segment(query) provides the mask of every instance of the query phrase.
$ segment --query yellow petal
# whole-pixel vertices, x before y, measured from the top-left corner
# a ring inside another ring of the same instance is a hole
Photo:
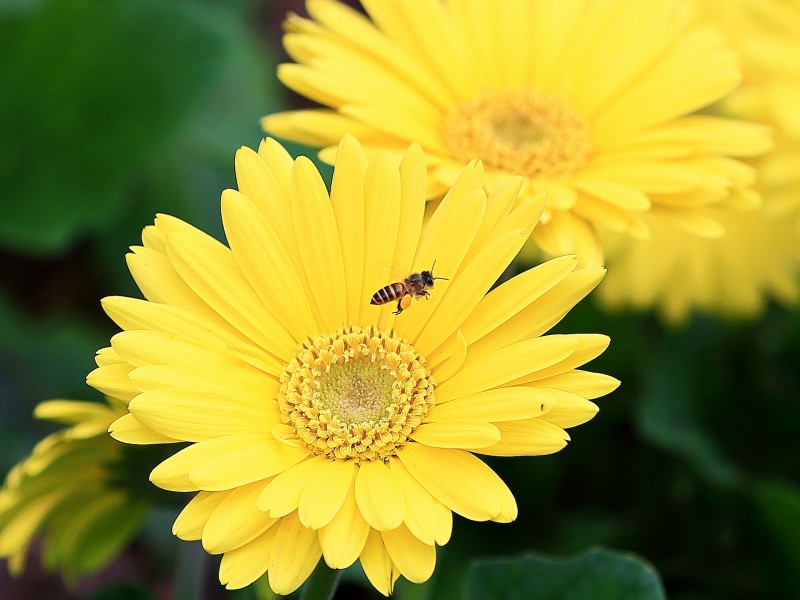
[[[40,402],[34,409],[33,414],[35,418],[48,420],[66,424],[79,424],[85,421],[104,421],[115,416],[106,403],[69,400],[52,400]]]
[[[421,200],[426,198],[426,161],[420,144],[414,143],[408,149],[401,160],[400,165],[401,193],[399,222],[398,229],[399,234],[395,246],[392,268],[395,272],[404,273],[411,273],[414,267],[413,262],[423,224],[425,202]]]
[[[559,375],[537,380],[536,387],[541,388],[562,390],[589,399],[601,397],[613,391],[620,385],[620,381],[613,377],[603,374],[577,370],[573,370]]]
[[[268,349],[274,354],[285,360],[289,359],[296,344],[282,324],[266,310],[263,303],[242,276],[229,249],[203,234],[183,232],[169,234],[166,241],[168,256],[183,280],[217,313],[256,344]]]
[[[258,501],[258,506],[260,510],[267,512],[273,517],[282,517],[298,509],[302,491],[307,483],[329,459],[320,455],[316,455],[298,463],[277,475],[263,491]]]
[[[289,446],[277,440],[267,439],[256,445],[230,449],[226,453],[192,467],[189,472],[189,478],[199,489],[212,490],[229,489],[273,476],[301,461],[308,456],[308,449]],[[215,438],[198,444],[213,442],[222,438]]]
[[[299,250],[315,304],[324,320],[319,326],[331,331],[341,326],[346,311],[345,276],[341,249],[332,206],[325,186],[316,168],[310,160],[302,156],[297,159],[292,170],[291,186],[292,213],[295,232],[300,243]]]
[[[231,492],[198,492],[180,513],[173,524],[172,531],[178,538],[188,541],[200,540],[205,526],[215,509]]]
[[[562,256],[541,264],[512,278],[488,293],[462,326],[465,337],[469,343],[473,343],[522,310],[555,286],[574,270],[578,262],[573,256]]]
[[[486,209],[486,194],[480,187],[482,179],[482,168],[474,163],[470,163],[424,226],[413,265],[415,269],[428,269],[436,260],[436,271],[434,275],[453,279],[457,274],[478,229]],[[433,312],[441,296],[437,289],[447,290],[448,281],[442,281],[437,287],[426,302],[414,304],[414,311],[397,319],[395,325],[399,333],[413,340],[423,328]],[[459,235],[454,237],[451,231],[458,231]]]
[[[319,540],[326,564],[332,568],[344,569],[352,565],[361,553],[366,543],[370,528],[360,511],[356,502],[354,485],[350,485],[342,506],[330,522],[319,530]]]
[[[211,378],[208,371],[202,369],[202,365],[192,368],[156,364],[135,368],[129,375],[130,382],[141,392],[148,392],[168,390],[180,390],[211,395],[216,398],[236,404],[244,404],[263,413],[267,420],[273,421],[280,420],[276,399],[278,394],[280,385],[277,380],[257,370],[248,368],[217,370]]]
[[[539,419],[530,419],[522,421],[516,421],[496,424],[502,435],[502,441],[492,447],[480,449],[478,453],[496,456],[531,456],[551,454],[560,450],[565,447],[569,438],[568,434],[558,427]]]
[[[359,465],[355,483],[355,496],[360,511],[370,526],[379,531],[395,529],[402,523],[406,507],[401,489],[390,471],[382,461],[366,461]]]
[[[433,573],[436,561],[436,553],[435,546],[426,544],[415,537],[405,526],[401,524],[399,528],[381,533],[386,549],[392,561],[406,579],[417,584],[428,580]]]
[[[220,581],[226,588],[231,590],[244,588],[252,583],[264,574],[269,566],[268,558],[274,545],[278,526],[273,526],[249,543],[239,548],[225,553],[221,561],[219,575]]]
[[[315,330],[316,324],[301,279],[295,270],[297,266],[284,247],[269,221],[246,196],[233,190],[226,190],[222,196],[222,214],[227,238],[234,256],[243,273],[261,300],[266,310],[270,312],[283,324],[296,342],[301,341],[308,332]]]
[[[299,501],[298,516],[303,525],[315,529],[319,529],[329,523],[340,509],[349,490],[352,486],[355,463],[350,460],[325,461],[302,490]]]
[[[223,455],[262,445],[271,440],[265,434],[247,434],[222,437],[198,442],[179,451],[155,467],[150,475],[150,480],[159,487],[173,491],[196,491],[200,488],[190,481],[188,476],[191,469],[196,465],[202,465]]]
[[[501,493],[506,487],[492,470],[471,454],[463,450],[430,448],[420,444],[406,444],[398,453],[399,459],[411,475],[435,498],[454,512],[475,521],[484,521],[493,519],[501,512]]]
[[[497,388],[466,396],[444,403],[438,404],[432,408],[426,418],[426,422],[448,421],[462,419],[479,419],[491,422],[518,420],[535,417],[550,409],[556,402],[556,396],[548,390],[523,386]]]
[[[628,211],[645,211],[650,209],[652,203],[649,197],[640,189],[632,186],[625,185],[599,178],[595,179],[585,178],[576,179],[573,183],[579,190],[598,199]]]
[[[152,331],[144,330],[140,331],[124,331],[113,336],[111,340],[112,346],[119,355],[130,364],[138,367],[153,364],[173,365],[195,369],[198,365],[203,365],[207,372],[250,369],[231,353],[215,350],[210,347],[179,339],[169,334]]]
[[[522,377],[514,382],[514,384],[527,383],[547,378],[564,373],[582,365],[592,360],[601,354],[608,347],[610,340],[607,336],[599,334],[572,334],[571,337],[575,340],[576,344],[574,352],[566,359],[552,366]]]
[[[431,546],[435,544],[444,545],[449,541],[452,531],[452,512],[423,488],[421,484],[410,475],[399,459],[393,457],[390,461],[390,468],[395,476],[403,491],[407,507],[413,507],[412,509],[405,511],[404,522],[411,533],[424,543]]]
[[[469,420],[452,420],[424,423],[416,428],[410,435],[411,439],[424,445],[441,448],[455,448],[470,449],[488,447],[500,441],[500,433],[493,425],[487,422],[473,419]]]
[[[113,438],[124,443],[141,445],[146,444],[173,443],[181,441],[155,432],[147,428],[136,420],[129,412],[111,424],[108,431]]]
[[[216,320],[219,327],[227,327],[234,336],[236,329],[227,324],[205,303],[197,295],[180,277],[169,259],[164,252],[156,251],[150,248],[134,247],[133,252],[126,255],[126,261],[129,269],[138,287],[149,301],[183,308],[210,320]]]
[[[544,415],[540,419],[564,429],[576,426],[584,423],[592,419],[600,409],[594,403],[577,395],[561,390],[550,390],[555,396],[557,401],[553,407]]]
[[[249,543],[275,524],[278,520],[257,509],[257,500],[266,483],[262,481],[233,489],[212,512],[202,532],[202,543],[205,550],[212,554],[217,554],[230,551]]]
[[[124,363],[116,363],[99,367],[90,372],[86,379],[88,384],[104,394],[115,398],[125,403],[127,403],[140,392],[128,381],[128,375],[133,368],[130,364]]]
[[[567,335],[553,335],[530,339],[505,347],[472,361],[468,350],[467,362],[457,374],[436,389],[437,402],[443,402],[463,396],[477,393],[506,384],[530,373],[535,373],[559,363],[574,353],[578,343],[577,339]]]
[[[124,330],[148,330],[171,334],[181,339],[220,350],[224,350],[231,338],[230,329],[221,325],[218,319],[208,319],[184,308],[138,299],[116,296],[103,298],[102,305],[104,310],[112,320]]]
[[[530,230],[519,229],[503,235],[491,241],[464,267],[460,274],[441,295],[441,299],[424,329],[420,334],[415,345],[424,355],[433,351],[452,334],[472,312],[513,259],[529,236]]]
[[[475,359],[524,339],[541,335],[558,323],[577,303],[596,287],[605,274],[605,269],[599,268],[579,269],[569,274],[565,278],[513,316],[469,346],[469,359]]]
[[[441,384],[457,373],[463,365],[467,355],[467,343],[464,335],[460,329],[455,332],[450,341],[446,342],[438,347],[436,351],[429,356],[429,366],[436,379],[437,383]]]
[[[331,188],[331,201],[341,248],[347,294],[347,319],[351,322],[358,322],[364,302],[362,295],[364,262],[365,258],[364,247],[365,232],[364,227],[364,179],[367,161],[361,146],[351,135],[346,135],[339,144]]]
[[[383,315],[384,322],[392,321],[389,304],[382,307],[371,306],[367,301],[376,291],[389,283],[405,276],[407,273],[395,274],[391,272],[396,242],[399,234],[398,229],[401,206],[401,187],[398,163],[386,152],[380,152],[368,165],[364,185],[364,268],[361,292],[362,304],[360,320],[378,322],[379,315]]]
[[[399,570],[392,562],[384,545],[380,532],[371,528],[366,543],[360,555],[360,561],[367,578],[377,590],[387,597],[392,593],[394,582],[399,575]]]
[[[281,519],[277,527],[274,543],[269,554],[269,567],[268,571],[270,588],[276,593],[286,595],[296,590],[308,577],[314,569],[321,556],[321,550],[316,531],[307,528],[302,525],[296,513],[291,513]]]
[[[142,393],[132,400],[129,406],[130,413],[143,425],[156,432],[171,438],[187,441],[198,441],[228,435],[247,433],[269,433],[273,425],[279,422],[268,417],[275,417],[274,411],[259,411],[250,405],[207,394],[181,390],[162,390]]]

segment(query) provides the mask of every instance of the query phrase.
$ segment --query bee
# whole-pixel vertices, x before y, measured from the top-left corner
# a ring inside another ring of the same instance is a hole
[[[397,300],[397,309],[393,314],[398,315],[410,306],[412,298],[430,297],[428,290],[434,288],[434,280],[448,280],[446,277],[433,277],[434,262],[430,270],[426,270],[409,274],[403,281],[389,284],[375,292],[371,298],[370,305],[382,305]]]

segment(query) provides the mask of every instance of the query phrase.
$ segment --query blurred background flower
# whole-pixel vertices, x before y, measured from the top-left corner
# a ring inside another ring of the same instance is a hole
[[[684,322],[694,310],[729,318],[752,318],[762,313],[770,300],[792,307],[800,298],[800,113],[795,109],[800,103],[800,2],[793,0],[736,0],[723,4],[709,0],[699,3],[698,21],[722,27],[732,45],[741,51],[744,80],[740,87],[714,107],[714,112],[767,124],[773,128],[776,144],[770,152],[749,162],[758,172],[757,188],[762,198],[762,205],[733,211],[716,208],[709,209],[725,230],[725,236],[713,240],[691,235],[664,216],[654,213],[645,217],[654,235],[647,241],[632,240],[610,234],[606,235],[611,273],[600,290],[600,297],[609,307],[655,308],[671,323]],[[658,265],[658,269],[647,269],[646,265]]]
[[[742,80],[738,58],[717,30],[692,22],[692,3],[674,0],[624,1],[542,0],[519,2],[364,1],[370,21],[336,0],[311,0],[306,4],[313,19],[288,18],[284,45],[295,62],[281,65],[277,74],[287,86],[328,108],[268,114],[262,124],[270,134],[324,147],[321,155],[328,161],[343,131],[357,134],[373,152],[380,148],[396,151],[417,140],[429,155],[430,193],[435,199],[454,179],[464,162],[478,158],[485,163],[489,191],[515,174],[524,178],[523,195],[547,192],[548,201],[541,225],[534,230],[528,261],[547,255],[576,254],[583,266],[604,264],[603,232],[611,231],[640,240],[650,238],[647,216],[653,213],[696,235],[719,237],[721,230],[712,210],[733,195],[751,206],[759,201],[752,188],[755,171],[733,158],[757,156],[772,147],[767,128],[744,121],[697,113],[730,93]],[[726,201],[724,211],[738,208]]]
[[[108,427],[125,412],[124,404],[109,398],[109,403],[56,400],[40,403],[35,410],[35,417],[68,425],[38,442],[30,455],[10,470],[0,493],[0,557],[7,559],[11,575],[20,575],[24,570],[31,544],[38,538],[44,538],[44,544],[39,559],[49,571],[60,571],[66,581],[74,583],[78,576],[94,572],[106,566],[139,531],[150,504],[125,486],[125,477],[132,474],[124,468],[124,455],[129,449],[107,436]]]
[[[216,2],[196,0],[168,3],[152,0],[19,0],[0,4],[0,294],[0,468],[7,472],[53,429],[29,416],[41,398],[86,396],[93,393],[83,382],[96,350],[115,332],[98,304],[103,296],[137,294],[122,257],[157,211],[174,214],[221,238],[219,192],[234,185],[233,154],[240,145],[255,147],[262,136],[259,117],[275,111],[310,107],[308,100],[290,94],[275,77],[275,65],[289,60],[281,48],[281,24],[288,10],[307,16],[302,0]],[[607,333],[614,342],[591,367],[625,381],[564,453],[489,463],[514,492],[521,514],[513,528],[456,520],[453,536],[461,541],[440,549],[435,577],[422,586],[397,585],[397,598],[461,598],[465,576],[475,599],[488,597],[500,582],[486,575],[525,551],[570,558],[596,543],[632,551],[648,559],[663,578],[669,598],[681,600],[800,597],[800,460],[795,441],[800,435],[800,409],[794,401],[800,394],[800,312],[765,298],[759,320],[730,322],[690,312],[681,329],[666,330],[648,313],[602,313],[591,302],[579,304],[556,330]],[[98,598],[123,584],[138,598],[170,598],[189,588],[188,598],[269,598],[262,582],[238,592],[223,592],[199,545],[176,541],[170,530],[179,508],[151,510],[137,540],[100,577],[79,579],[72,588],[42,573],[34,554],[19,581],[0,573],[0,597]],[[781,69],[796,68],[790,49],[796,36],[786,36],[798,0],[752,1],[743,25],[759,28],[748,51],[786,57]],[[775,94],[769,111],[753,112],[751,100],[721,103],[719,107],[780,128],[775,138],[780,149],[796,108]],[[797,204],[796,160],[787,154],[766,179],[781,184],[783,200],[767,200],[781,212]],[[585,553],[559,573],[579,578],[594,568],[610,574],[609,560]],[[340,586],[341,597],[370,598],[370,586],[358,571],[346,571]],[[546,579],[553,563],[527,558],[513,571]],[[709,2],[707,10],[722,16],[743,4]],[[723,21],[728,43],[740,48],[733,30]],[[778,83],[781,76],[764,70],[765,81]],[[476,559],[493,559],[472,571]],[[745,85],[751,81],[745,56]],[[626,560],[611,561],[624,571]],[[648,273],[662,267],[648,262]]]

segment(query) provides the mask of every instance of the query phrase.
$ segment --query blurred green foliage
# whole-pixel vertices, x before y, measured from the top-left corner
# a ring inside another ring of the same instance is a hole
[[[636,557],[602,550],[593,550],[571,560],[554,560],[537,556],[508,560],[488,560],[479,562],[470,569],[465,586],[466,600],[481,600],[487,598],[502,598],[506,600],[558,600],[566,598],[573,600],[664,600],[665,596],[659,579],[654,569]]]
[[[301,10],[301,2],[110,0],[52,0],[0,4],[0,436],[0,466],[4,471],[30,449],[45,429],[28,418],[36,402],[52,397],[96,398],[83,383],[95,350],[105,345],[114,328],[99,309],[99,298],[111,294],[137,295],[122,256],[157,212],[172,213],[221,238],[218,200],[221,189],[234,185],[233,154],[240,145],[256,146],[260,138],[259,117],[292,104],[274,76],[279,53],[279,20],[287,9]],[[611,335],[612,347],[588,367],[620,378],[623,387],[600,402],[600,415],[574,432],[569,448],[553,456],[489,461],[516,495],[521,512],[516,524],[473,523],[456,517],[452,542],[439,551],[435,576],[423,586],[398,581],[396,596],[402,600],[446,600],[464,597],[464,584],[489,586],[483,573],[500,558],[530,574],[538,571],[544,559],[518,559],[524,552],[568,559],[598,544],[643,556],[658,571],[671,600],[738,600],[800,597],[800,457],[795,442],[800,436],[800,313],[773,309],[758,323],[726,323],[699,317],[680,330],[665,330],[652,317],[631,314],[607,315],[585,301],[556,328],[562,332],[598,332]],[[33,585],[50,585],[48,598],[146,598],[166,588],[188,597],[256,599],[269,597],[263,582],[239,592],[224,592],[215,581],[216,558],[193,559],[169,533],[174,510],[155,514],[142,537],[109,580],[93,580],[70,591],[33,570],[19,583],[0,578],[0,597],[24,598]],[[562,568],[589,576],[591,559],[612,561],[605,574],[646,568],[614,555],[586,555]],[[358,568],[344,572],[337,597],[378,598]],[[470,571],[475,559],[489,561]]]

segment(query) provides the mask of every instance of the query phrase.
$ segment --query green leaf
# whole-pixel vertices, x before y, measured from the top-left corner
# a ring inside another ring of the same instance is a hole
[[[148,0],[54,0],[0,16],[0,150],[0,242],[28,252],[45,253],[59,252],[85,232],[95,230],[116,217],[133,198],[129,191],[137,172],[154,160],[186,122],[198,100],[202,99],[219,71],[223,32],[197,8],[189,3]]]
[[[736,467],[721,452],[714,439],[702,426],[697,416],[697,409],[703,405],[703,398],[698,392],[697,377],[702,377],[702,368],[698,373],[693,366],[701,364],[702,357],[693,354],[686,338],[669,338],[663,342],[661,350],[653,353],[644,370],[641,399],[635,407],[636,424],[643,437],[654,444],[683,458],[708,480],[722,487],[732,487],[740,482],[741,475]]]
[[[466,581],[466,599],[471,600],[484,600],[490,598],[509,600],[664,600],[666,596],[658,575],[652,566],[634,555],[607,550],[594,550],[585,553],[572,560],[556,560],[538,555],[532,555],[517,559],[478,562],[469,571]]]

